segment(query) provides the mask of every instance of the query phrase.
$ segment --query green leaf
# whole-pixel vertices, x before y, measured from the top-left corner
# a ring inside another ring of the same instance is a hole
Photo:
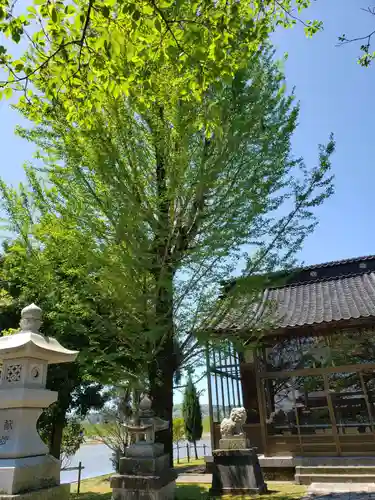
[[[54,23],[57,23],[58,17],[57,12],[55,7],[53,6],[51,10],[51,18]]]
[[[157,31],[161,32],[162,29],[160,21],[157,17],[154,22],[155,27],[157,30]]]
[[[29,6],[26,8],[28,9],[26,10],[32,14],[37,15],[37,11],[34,6]]]
[[[72,5],[67,5],[65,8],[65,13],[68,15],[72,15],[76,13],[76,10],[74,6]]]
[[[133,14],[132,15],[132,19],[133,17],[134,21],[138,21],[141,17],[141,14],[139,10],[134,10]]]
[[[103,6],[101,10],[102,10],[102,13],[105,18],[109,18],[110,14],[110,10],[108,6]]]
[[[24,62],[22,61],[16,61],[13,63],[15,71],[18,72],[22,71],[24,68]]]
[[[4,96],[6,99],[10,99],[11,98],[13,93],[12,88],[8,86],[9,87],[6,87],[3,91]]]

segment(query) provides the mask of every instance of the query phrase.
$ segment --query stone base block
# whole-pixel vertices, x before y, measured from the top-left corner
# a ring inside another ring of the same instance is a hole
[[[264,470],[264,468],[273,467],[278,467],[283,468],[290,467],[294,468],[295,464],[295,457],[291,456],[268,456],[260,455],[258,456],[260,465]]]
[[[145,475],[160,475],[164,471],[169,469],[169,454],[164,454],[159,457],[154,458],[140,457],[135,458],[125,457],[120,459],[120,474],[129,475],[137,475],[141,473]]]
[[[131,458],[143,457],[154,458],[160,456],[164,454],[164,444],[160,443],[139,442],[132,445],[127,448],[125,452],[126,457]]]
[[[219,448],[225,450],[249,449],[250,447],[248,439],[244,436],[234,436],[227,438],[223,438],[219,440]]]
[[[69,500],[70,496],[70,484],[65,484],[49,488],[34,491],[11,495],[5,495],[0,492],[0,500]]]
[[[13,495],[35,490],[41,490],[59,485],[60,481],[60,461],[49,455],[12,459],[0,459],[0,494]]]
[[[210,491],[211,495],[219,496],[226,494],[259,494],[267,492],[267,486],[264,480],[257,455],[255,449],[247,449],[243,450],[213,450],[214,461],[212,465],[212,486]]]
[[[112,496],[112,500],[174,500],[175,496],[175,481],[157,490],[153,490],[151,489],[146,491],[134,490],[129,490],[113,489]]]
[[[116,475],[111,477],[110,484],[112,491],[112,500],[173,500],[175,491],[175,481],[177,477],[177,473],[173,469],[169,469],[158,475],[144,475],[140,474],[136,475]]]

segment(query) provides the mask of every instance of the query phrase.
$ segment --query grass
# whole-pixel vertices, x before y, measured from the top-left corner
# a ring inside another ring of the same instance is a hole
[[[205,465],[205,463],[204,458],[199,458],[198,460],[194,459],[190,459],[189,463],[187,459],[188,458],[181,458],[178,464],[176,460],[174,462],[174,466],[175,468],[191,466],[193,467],[196,466]]]
[[[241,499],[278,500],[298,500],[304,496],[306,492],[306,487],[289,483],[268,482],[269,493],[261,496],[231,496],[227,495],[222,497],[222,499]],[[83,481],[81,485],[81,494],[76,496],[76,485],[72,486],[71,500],[111,500],[111,491],[109,485],[109,476],[102,476],[100,477]],[[176,491],[176,500],[208,500],[208,495],[209,485],[205,484],[178,484]]]
[[[81,486],[81,491],[79,495],[76,494],[77,490],[77,484],[72,485],[71,490],[71,499],[88,500],[110,500],[112,495],[109,483],[110,474],[105,476],[100,476],[95,478],[82,481]]]
[[[207,434],[210,433],[210,417],[208,416],[204,416],[202,420],[203,430],[203,434]]]

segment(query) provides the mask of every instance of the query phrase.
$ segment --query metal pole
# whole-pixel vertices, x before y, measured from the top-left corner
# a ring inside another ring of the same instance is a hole
[[[236,370],[235,368],[236,374],[237,388],[238,406],[242,406],[241,390],[242,386],[241,376],[240,363],[240,358],[237,352],[236,352],[233,347],[233,352],[236,365]]]
[[[219,402],[218,383],[216,369],[216,351],[214,348],[212,351],[213,357],[214,377],[215,385],[216,405],[216,412],[217,422],[221,423],[220,422],[220,417]]]
[[[186,446],[187,450],[187,454],[188,464],[190,461],[190,452],[189,445],[187,442]]]
[[[78,477],[77,494],[81,493],[80,492],[81,478],[82,465],[82,462],[79,462],[78,469]]]
[[[213,420],[214,416],[213,411],[212,392],[211,375],[209,355],[209,344],[207,341],[206,346],[206,361],[207,379],[208,393],[209,411],[210,427],[210,431],[211,449],[214,449],[214,424]]]
[[[230,411],[232,407],[231,403],[230,390],[229,372],[230,368],[228,366],[228,352],[224,351],[224,370],[226,373],[227,374],[226,379],[226,385],[227,401],[229,409]],[[230,349],[230,345],[228,341],[227,344],[227,349]]]
[[[222,401],[222,412],[223,410],[222,418],[224,418],[226,413],[225,410],[225,400],[224,387],[223,378],[224,377],[220,376],[220,382]],[[222,367],[222,361],[221,352],[221,348],[219,348],[218,355],[219,365],[220,363],[220,370]],[[219,421],[221,420],[220,418]]]
[[[232,377],[231,378],[232,394],[233,398],[233,402],[234,406],[236,406],[235,389],[234,381],[234,377],[236,373],[236,367],[233,368],[230,368]],[[232,367],[233,366],[235,365],[235,359],[236,358],[232,357],[233,351],[233,344],[230,344],[229,347],[229,363]],[[240,401],[238,401],[237,405],[240,406]],[[233,369],[233,373],[232,371]]]

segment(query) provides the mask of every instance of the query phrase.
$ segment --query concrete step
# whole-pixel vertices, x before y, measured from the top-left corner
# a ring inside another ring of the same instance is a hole
[[[339,467],[356,466],[360,465],[363,466],[375,466],[375,456],[363,456],[341,457],[328,457],[324,456],[314,457],[298,457],[298,456],[294,458],[294,462],[296,466],[304,466],[308,467],[315,466],[341,466]]]
[[[362,474],[358,475],[354,474],[295,474],[295,480],[298,485],[299,484],[309,485],[312,483],[375,483],[375,473],[373,474]]]
[[[308,475],[312,474],[323,475],[327,474],[334,475],[348,474],[351,475],[375,475],[375,465],[365,465],[333,466],[322,465],[318,466],[296,466],[295,470],[297,474],[303,474]]]

